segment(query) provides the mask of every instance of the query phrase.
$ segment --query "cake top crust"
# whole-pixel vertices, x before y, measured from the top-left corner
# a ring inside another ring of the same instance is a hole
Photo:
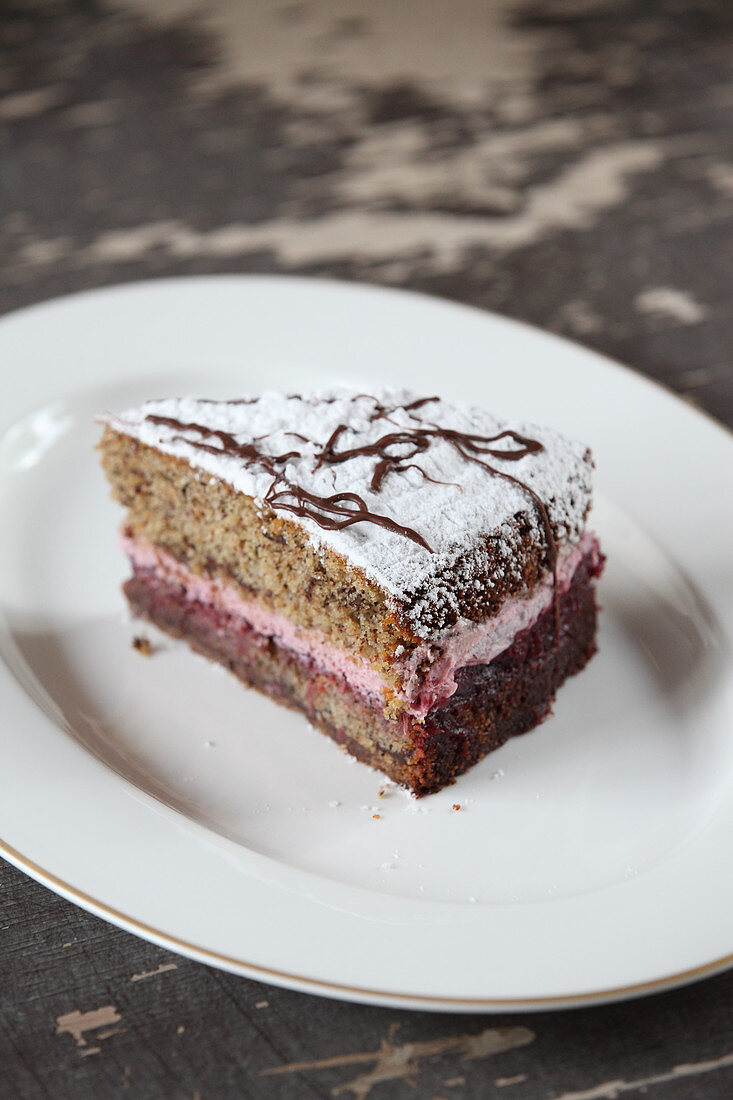
[[[426,635],[441,622],[440,605],[450,606],[452,586],[470,584],[472,572],[485,578],[487,547],[510,569],[519,516],[545,554],[545,566],[552,570],[558,545],[579,541],[591,500],[592,459],[586,446],[534,425],[501,421],[477,408],[398,390],[381,390],[373,395],[338,389],[299,396],[271,392],[232,401],[213,401],[189,397],[151,401],[138,408],[99,417],[110,428],[184,461],[303,526],[314,546],[330,548],[377,585],[410,620],[417,634]]]

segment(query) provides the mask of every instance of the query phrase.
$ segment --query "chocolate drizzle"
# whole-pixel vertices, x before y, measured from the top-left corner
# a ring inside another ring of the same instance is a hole
[[[388,408],[368,394],[359,394],[355,399],[373,400],[375,408],[369,418],[370,424],[380,419],[388,421],[395,412],[403,409],[416,422],[415,427],[396,425],[397,430],[388,432],[374,442],[338,450],[337,445],[349,428],[349,424],[339,424],[315,457],[314,471],[322,467],[335,466],[359,457],[375,458],[370,485],[372,492],[379,493],[387,476],[415,469],[430,481],[435,481],[414,459],[427,452],[434,441],[442,441],[450,445],[465,461],[482,467],[491,475],[510,482],[526,493],[534,505],[545,533],[547,562],[556,582],[557,546],[546,506],[531,486],[504,470],[498,469],[486,459],[491,458],[505,462],[515,462],[544,450],[541,443],[508,428],[492,437],[449,429],[414,416],[416,410],[439,399],[431,396]],[[306,457],[301,451],[291,450],[275,456],[267,453],[258,446],[267,436],[242,443],[230,432],[170,417],[148,414],[146,420],[181,433],[194,433],[198,438],[194,441],[179,433],[174,438],[210,453],[240,459],[246,466],[257,465],[274,479],[263,498],[273,509],[287,511],[301,518],[310,519],[325,530],[338,531],[357,523],[368,522],[401,535],[433,553],[425,538],[418,532],[385,515],[371,511],[362,497],[353,492],[340,492],[327,497],[316,494],[286,477],[286,467],[290,461]],[[295,439],[310,442],[297,432],[288,432]]]
[[[371,490],[378,493],[384,479],[389,473],[403,471],[413,465],[408,461],[427,451],[433,439],[441,439],[451,444],[466,461],[473,462],[500,476],[504,475],[478,458],[478,454],[487,454],[503,460],[515,461],[543,450],[542,445],[509,429],[492,437],[468,434],[432,425],[425,428],[409,428],[386,434],[373,443],[363,445],[339,452],[335,450],[335,444],[349,426],[341,423],[334,431],[317,459],[316,469],[323,465],[335,465],[356,457],[375,457],[379,459],[374,469],[371,482]],[[490,445],[510,437],[517,445],[516,449],[498,450]],[[510,479],[532,493],[531,489],[511,476]],[[402,449],[401,453],[392,454],[392,448]]]
[[[313,519],[320,527],[329,530],[341,530],[357,522],[368,521],[376,524],[412,540],[432,554],[431,548],[419,533],[394,521],[389,517],[371,512],[362,498],[356,494],[347,492],[335,494],[329,497],[322,497],[312,493],[296,485],[290,485],[285,489],[277,490],[275,481],[263,499],[272,507],[289,511],[303,518]],[[295,503],[287,502],[289,497],[294,498]],[[349,508],[347,504],[355,506]]]
[[[334,430],[317,459],[315,469],[325,465],[335,465],[357,457],[374,457],[378,459],[372,474],[371,490],[378,493],[386,476],[391,473],[414,468],[430,480],[434,480],[416,463],[411,460],[428,450],[433,440],[440,439],[450,444],[464,460],[481,466],[491,474],[515,484],[530,497],[540,517],[546,540],[548,566],[556,577],[557,546],[546,506],[539,496],[529,485],[505,471],[499,470],[479,456],[489,456],[504,461],[517,461],[544,450],[542,443],[509,429],[492,436],[485,436],[457,431],[429,423],[427,427],[406,428],[386,434],[375,442],[340,451],[336,450],[337,441],[350,427],[341,423]],[[373,397],[376,408],[369,422],[382,418],[387,419],[398,407],[387,409]],[[438,399],[431,397],[417,400],[401,407],[408,413]],[[499,448],[494,446],[504,440],[511,441],[516,446]]]
[[[196,432],[202,437],[193,444],[200,449],[216,455],[241,458],[246,465],[257,463],[264,467],[270,474],[277,475],[277,466],[286,464],[290,459],[302,457],[299,451],[290,451],[280,455],[272,456],[260,451],[256,445],[257,440],[247,443],[239,443],[234,435],[223,430],[210,428],[194,422],[183,422],[175,418],[148,414],[145,420],[180,431]],[[218,439],[220,443],[218,447],[202,442],[206,438]],[[191,444],[193,442],[178,434],[174,439]]]
[[[368,521],[392,531],[415,542],[432,554],[430,546],[419,533],[386,516],[370,511],[362,497],[352,493],[340,493],[324,498],[284,478],[283,470],[289,460],[304,457],[300,451],[289,451],[279,455],[270,455],[257,448],[258,440],[241,444],[231,433],[192,422],[184,422],[172,417],[149,414],[145,418],[153,423],[182,432],[194,432],[201,437],[193,445],[212,454],[241,458],[246,465],[257,464],[274,478],[264,498],[272,508],[291,512],[301,518],[311,519],[325,530],[341,530],[355,523]],[[192,443],[182,435],[175,435],[175,440]],[[219,447],[203,441],[207,439],[219,440]],[[287,433],[303,439],[299,433]]]

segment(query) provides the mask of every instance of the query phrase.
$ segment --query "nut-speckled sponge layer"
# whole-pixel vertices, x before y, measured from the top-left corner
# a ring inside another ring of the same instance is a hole
[[[415,637],[428,638],[462,618],[479,619],[495,610],[504,597],[530,587],[550,563],[552,540],[561,545],[579,541],[590,504],[592,460],[586,447],[538,426],[500,422],[482,410],[393,390],[370,395],[339,390],[302,396],[271,393],[224,403],[187,398],[150,402],[140,408],[102,418],[116,436],[126,436],[179,462],[250,499],[265,522],[276,515],[298,527],[314,552],[337,558],[384,598],[392,613]]]

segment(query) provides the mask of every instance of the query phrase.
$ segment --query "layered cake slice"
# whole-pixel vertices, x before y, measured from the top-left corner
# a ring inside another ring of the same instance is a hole
[[[227,402],[188,398],[153,401],[118,415],[105,415],[100,451],[115,497],[128,509],[121,540],[133,568],[124,590],[133,611],[230,669],[244,682],[301,713],[351,753],[420,795],[438,790],[509,738],[535,727],[549,712],[557,689],[568,676],[580,670],[595,651],[596,610],[594,584],[603,567],[598,541],[585,527],[591,500],[592,458],[587,448],[545,428],[500,422],[479,409],[398,391],[368,394],[337,390],[309,395],[266,394]]]

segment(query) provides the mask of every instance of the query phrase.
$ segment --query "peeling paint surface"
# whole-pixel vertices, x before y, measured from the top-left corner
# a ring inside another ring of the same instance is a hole
[[[78,1046],[83,1047],[87,1046],[86,1032],[97,1031],[119,1022],[121,1017],[113,1005],[107,1005],[95,1010],[88,1011],[83,1013],[78,1010],[56,1017],[56,1035],[67,1033],[75,1039]],[[100,1039],[104,1036],[100,1033],[96,1038]],[[115,1032],[108,1032],[105,1037]]]
[[[0,198],[0,311],[55,294],[137,278],[216,271],[302,272],[399,285],[452,297],[551,328],[640,366],[730,421],[733,409],[730,378],[707,368],[729,360],[731,337],[727,292],[730,282],[731,167],[730,12],[714,0],[699,0],[681,10],[670,0],[649,14],[633,0],[535,3],[530,0],[405,0],[393,5],[371,0],[268,0],[249,6],[233,0],[107,0],[95,8],[42,2],[18,12],[1,27],[0,121],[9,142]],[[705,347],[666,337],[706,323]]]
[[[0,18],[0,313],[73,292],[132,280],[218,272],[297,273],[412,288],[496,311],[578,340],[657,379],[733,428],[733,263],[733,4],[715,0],[430,0],[160,0],[5,0]],[[521,1100],[728,1100],[733,1094],[733,974],[646,999],[591,1009],[487,1018],[360,1007],[259,985],[169,954],[96,920],[2,864],[0,871],[0,1091],[3,1097],[225,1100],[345,1096],[373,1100],[498,1096]]]
[[[566,1092],[554,1100],[615,1100],[627,1093],[639,1092],[644,1093],[658,1086],[688,1078],[701,1076],[733,1066],[733,1054],[727,1054],[720,1058],[691,1064],[683,1064],[672,1067],[670,1071],[634,1080],[618,1080],[605,1082],[580,1091]]]
[[[706,315],[705,309],[688,293],[672,287],[648,288],[639,294],[636,300],[636,305],[640,312],[657,315],[662,315],[676,320],[681,324],[696,324],[702,321]]]
[[[172,962],[167,963],[161,963],[156,969],[132,974],[129,980],[132,982],[143,981],[169,971],[177,969],[177,964]]]
[[[425,1042],[396,1044],[388,1039],[383,1039],[378,1050],[354,1053],[308,1062],[298,1062],[261,1071],[263,1077],[286,1074],[300,1074],[306,1071],[375,1062],[372,1070],[332,1089],[332,1095],[336,1096],[349,1092],[359,1100],[366,1100],[377,1085],[399,1080],[414,1082],[424,1061],[431,1060],[451,1052],[457,1052],[462,1060],[485,1059],[534,1042],[534,1032],[524,1027],[504,1028],[487,1028],[477,1034],[468,1033],[448,1036]]]

